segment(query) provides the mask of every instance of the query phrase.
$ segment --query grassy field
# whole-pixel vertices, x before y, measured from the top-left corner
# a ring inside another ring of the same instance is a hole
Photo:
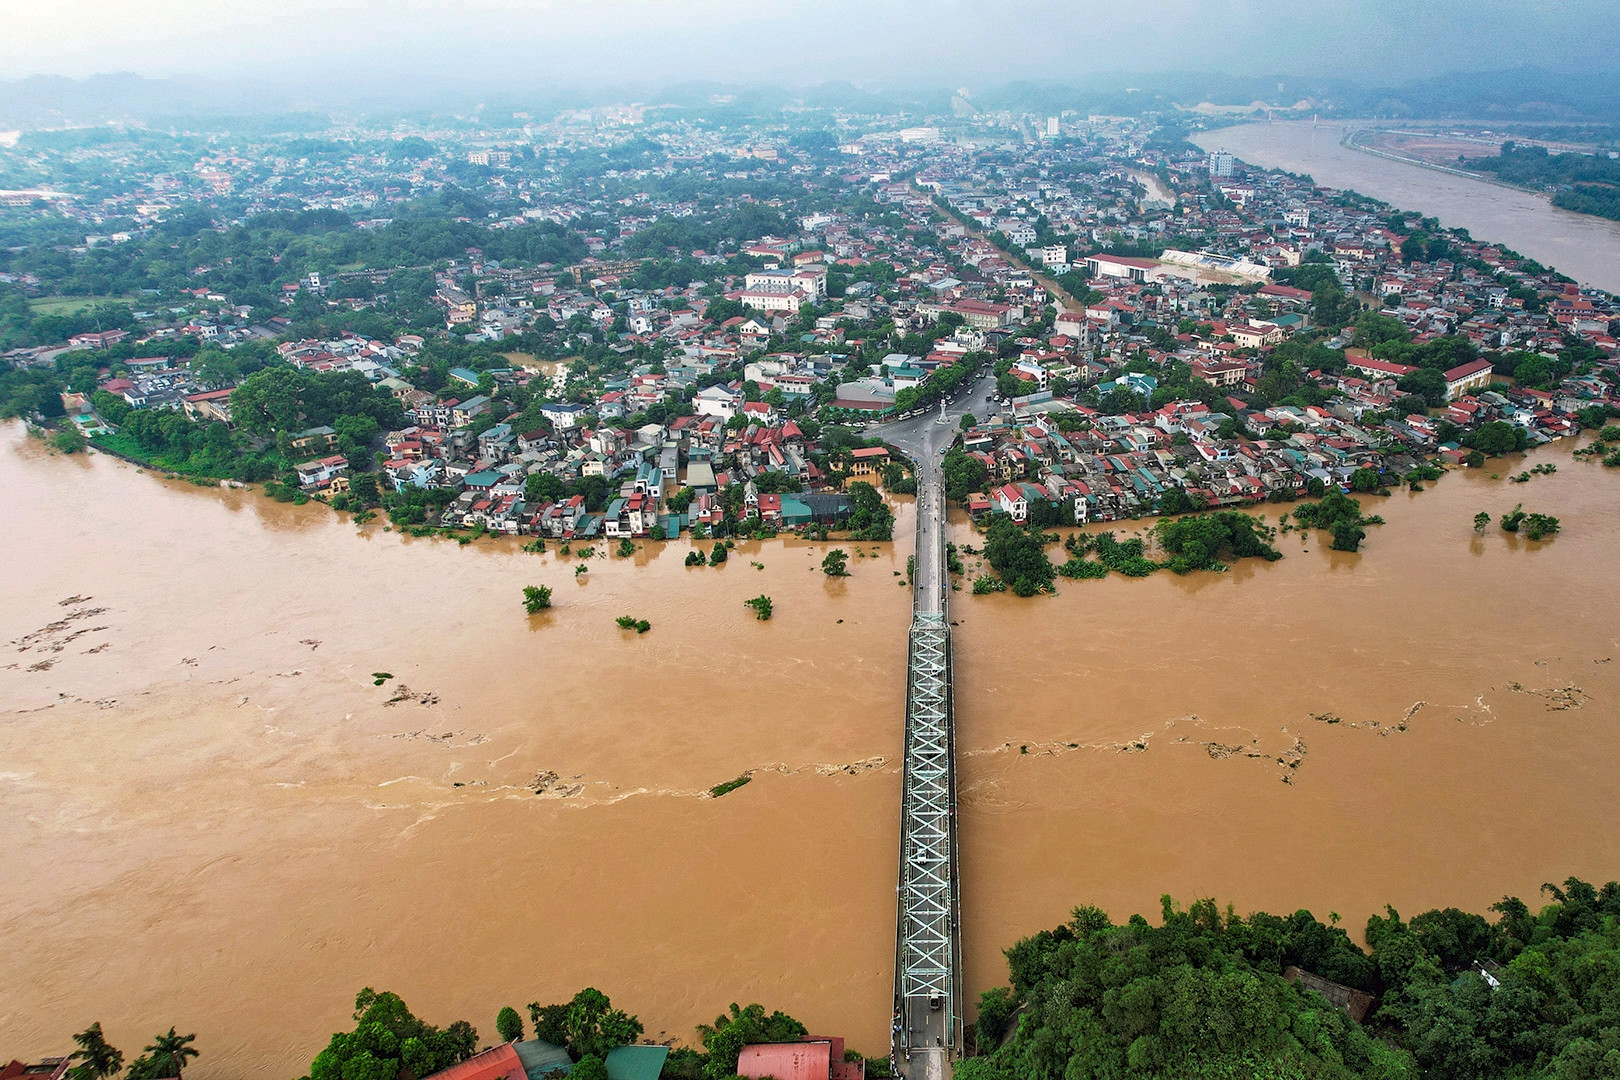
[[[130,298],[121,296],[108,297],[44,297],[28,300],[29,309],[36,315],[71,315],[98,304],[113,302],[128,302]]]
[[[162,469],[171,469],[170,465],[164,463],[147,451],[132,437],[119,432],[97,435],[90,440],[93,445],[147,466]]]

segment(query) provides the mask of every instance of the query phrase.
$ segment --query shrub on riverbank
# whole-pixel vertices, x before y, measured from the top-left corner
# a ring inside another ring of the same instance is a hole
[[[65,423],[50,434],[48,441],[53,448],[62,453],[67,454],[79,453],[85,450],[88,444],[85,437],[78,427],[70,423]]]
[[[1273,532],[1255,518],[1232,510],[1174,520],[1162,519],[1156,523],[1154,530],[1159,544],[1170,557],[1165,566],[1176,573],[1182,574],[1195,570],[1223,570],[1226,565],[1219,560],[1224,553],[1234,558],[1258,557],[1272,562],[1283,556],[1268,543]]]
[[[991,519],[986,531],[985,557],[1004,583],[1017,595],[1027,597],[1050,588],[1053,582],[1054,570],[1044,551],[1045,538],[1038,530],[1022,528],[1005,515],[997,515]]]
[[[1365,537],[1365,525],[1383,523],[1382,517],[1361,515],[1359,502],[1335,489],[1326,492],[1320,502],[1299,504],[1292,512],[1292,516],[1302,527],[1322,529],[1332,533],[1332,549],[1354,552]]]
[[[1110,530],[1092,534],[1073,534],[1066,539],[1064,545],[1071,558],[1057,570],[1065,577],[1081,579],[1106,577],[1110,570],[1131,577],[1144,577],[1156,571],[1161,565],[1145,557],[1145,541],[1135,536],[1122,541]],[[1096,559],[1091,561],[1085,557],[1089,553],[1095,553]]]

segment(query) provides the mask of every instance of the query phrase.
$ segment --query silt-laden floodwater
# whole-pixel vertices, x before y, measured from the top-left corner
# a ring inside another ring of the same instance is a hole
[[[825,544],[742,544],[723,568],[685,568],[686,543],[652,544],[626,561],[526,554],[512,541],[409,540],[325,510],[158,479],[105,456],[50,456],[12,425],[0,445],[1,534],[11,565],[0,581],[0,867],[0,925],[7,943],[0,1016],[13,1055],[60,1053],[94,1019],[128,1052],[171,1023],[198,1034],[197,1078],[299,1076],[365,985],[394,990],[434,1023],[467,1017],[490,1039],[499,1006],[558,1000],[589,983],[643,1018],[651,1037],[683,1037],[732,1002],[760,1001],[881,1055],[888,1037],[903,697],[909,507],[891,545],[864,545],[843,582],[818,572]],[[1568,457],[1569,444],[1539,452],[1560,470],[1523,486],[1469,472],[1368,506],[1389,519],[1354,556],[1283,536],[1284,560],[1216,575],[1061,583],[1056,599],[954,596],[965,933],[970,994],[1005,977],[999,949],[1083,903],[1154,912],[1159,894],[1342,915],[1353,928],[1381,907],[1482,906],[1572,873],[1607,881],[1620,859],[1609,810],[1617,752],[1614,613],[1620,610],[1620,474]],[[1477,509],[1500,513],[1517,503],[1562,517],[1565,533],[1541,545],[1470,527]],[[556,607],[531,619],[519,606],[522,585],[551,584]],[[776,616],[758,623],[742,600],[772,595]],[[707,789],[748,771],[754,781],[718,800]],[[654,625],[641,637],[613,625],[628,613]]]

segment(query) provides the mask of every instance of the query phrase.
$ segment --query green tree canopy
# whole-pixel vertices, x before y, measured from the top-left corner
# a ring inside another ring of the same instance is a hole
[[[992,517],[987,528],[984,552],[986,559],[999,576],[1017,595],[1027,597],[1051,586],[1055,575],[1054,569],[1044,550],[1044,542],[1038,530],[1022,528],[1007,515],[997,514]]]
[[[1528,446],[1528,436],[1524,429],[1505,421],[1488,421],[1463,437],[1463,444],[1492,457],[1523,450]]]
[[[297,433],[312,427],[335,426],[339,417],[347,417],[346,425],[351,432],[365,432],[365,418],[384,427],[398,427],[404,419],[397,401],[356,372],[319,373],[280,364],[252,374],[231,393],[232,418],[245,429],[256,434]]]
[[[168,1032],[155,1036],[153,1043],[147,1046],[142,1057],[132,1064],[130,1072],[134,1080],[151,1080],[155,1078],[181,1078],[187,1061],[199,1057],[199,1052],[192,1044],[195,1040],[195,1034],[180,1035],[172,1025]]]
[[[84,1031],[74,1035],[73,1039],[78,1047],[69,1057],[76,1062],[69,1074],[72,1080],[100,1080],[118,1073],[123,1067],[123,1053],[106,1042],[100,1023],[96,1022]]]
[[[504,1006],[499,1010],[496,1020],[496,1029],[501,1038],[507,1042],[513,1042],[520,1041],[523,1036],[523,1022],[519,1013],[510,1006]]]
[[[326,1048],[312,1062],[307,1080],[398,1080],[403,1074],[424,1077],[468,1058],[477,1050],[477,1031],[465,1021],[458,1021],[441,1030],[416,1018],[398,995],[386,991],[379,993],[367,987],[356,996],[353,1018],[357,1025],[352,1032],[333,1034]]]
[[[603,1060],[612,1049],[632,1043],[642,1034],[643,1026],[637,1018],[612,1007],[610,998],[594,988],[584,988],[569,1002],[563,1022],[566,1048],[577,1063],[589,1055]]]
[[[1223,569],[1222,556],[1227,555],[1234,558],[1257,557],[1272,561],[1282,558],[1281,553],[1270,546],[1264,527],[1257,519],[1235,511],[1223,511],[1214,514],[1191,516],[1178,519],[1162,518],[1155,524],[1154,530],[1161,546],[1169,556],[1168,568],[1178,574],[1201,569]]]
[[[1447,383],[1443,374],[1437,369],[1425,368],[1402,376],[1397,381],[1397,388],[1404,394],[1420,397],[1428,407],[1439,407],[1447,402]]]
[[[738,1060],[743,1046],[752,1043],[791,1041],[809,1033],[804,1025],[792,1017],[779,1011],[767,1015],[762,1005],[755,1003],[743,1008],[732,1002],[728,1013],[718,1016],[712,1025],[699,1025],[698,1032],[709,1059],[703,1065],[703,1076],[709,1080],[722,1080],[736,1075]]]
[[[942,464],[945,492],[947,497],[959,503],[965,501],[970,493],[984,490],[989,475],[982,461],[966,453],[959,447],[952,447],[945,456]]]

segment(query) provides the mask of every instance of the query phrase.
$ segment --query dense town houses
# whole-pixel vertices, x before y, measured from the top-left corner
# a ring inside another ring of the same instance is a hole
[[[1380,204],[1160,139],[1142,122],[1095,120],[1036,146],[898,133],[876,124],[815,155],[776,135],[738,147],[726,133],[683,122],[658,126],[630,166],[532,170],[533,146],[601,157],[624,140],[575,118],[506,143],[497,132],[437,134],[425,156],[403,163],[380,151],[331,162],[210,154],[184,183],[154,166],[124,193],[72,196],[31,213],[95,230],[69,256],[90,263],[139,251],[188,206],[234,199],[217,235],[254,234],[263,224],[356,244],[389,238],[390,257],[345,268],[304,265],[292,248],[257,267],[265,284],[245,283],[234,254],[191,266],[183,290],[154,290],[119,315],[120,325],[7,348],[12,367],[62,375],[67,419],[107,447],[140,456],[118,430],[134,413],[171,411],[229,432],[221,445],[277,463],[288,489],[355,507],[431,491],[431,525],[561,539],[670,537],[731,527],[820,528],[849,520],[853,482],[904,487],[906,476],[860,436],[861,426],[925,408],[983,374],[997,382],[997,411],[966,426],[958,450],[984,478],[961,498],[975,514],[1004,513],[1019,521],[1107,521],[1175,507],[1244,505],[1407,472],[1419,461],[1468,462],[1478,451],[1568,437],[1620,407],[1620,306],[1506,250]],[[390,402],[387,426],[244,423],[237,387],[280,365],[319,380],[357,377]],[[428,204],[462,231],[429,242],[410,225]],[[0,287],[43,296],[42,268],[4,273]],[[714,191],[668,183],[676,173],[706,177]]]

